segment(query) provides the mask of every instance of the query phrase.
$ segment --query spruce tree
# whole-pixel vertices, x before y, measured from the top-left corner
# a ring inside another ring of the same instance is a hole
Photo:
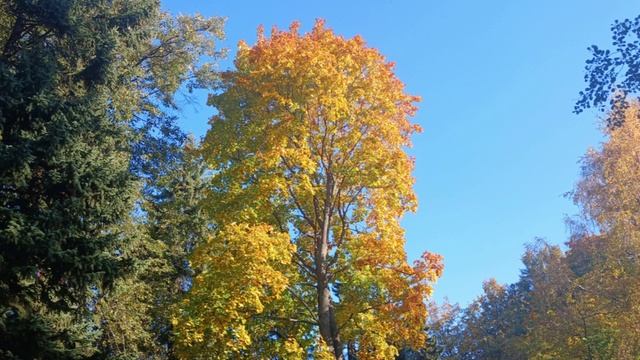
[[[101,17],[101,8],[107,6],[106,1],[44,1],[4,1],[0,63],[0,223],[0,355],[5,358],[46,359],[87,357],[87,337],[91,337],[92,328],[73,331],[85,319],[75,319],[69,324],[71,313],[81,317],[90,306],[88,294],[92,285],[110,282],[117,274],[120,260],[108,252],[121,238],[117,225],[128,217],[134,193],[134,180],[128,170],[130,159],[125,127],[113,122],[108,110],[108,98],[103,90],[109,79],[118,35],[140,20],[135,17],[119,23],[115,18]]]
[[[141,195],[152,193],[157,178],[164,175],[163,164],[179,161],[184,136],[175,123],[176,95],[179,91],[211,86],[218,77],[210,63],[199,59],[204,55],[214,59],[221,55],[215,48],[214,40],[222,37],[223,19],[198,16],[172,16],[161,11],[159,0],[0,0],[0,358],[29,359],[58,359],[100,357],[121,357],[127,354],[153,353],[157,338],[154,322],[140,316],[140,309],[148,310],[157,306],[157,283],[141,275],[146,267],[156,269],[155,261],[164,262],[169,247],[148,235],[143,220],[131,218],[134,213],[140,216]],[[105,335],[109,328],[104,309],[123,304],[117,292],[132,294],[144,284],[151,286],[150,296],[133,296],[117,317],[138,335],[134,351],[118,351],[118,343]]]

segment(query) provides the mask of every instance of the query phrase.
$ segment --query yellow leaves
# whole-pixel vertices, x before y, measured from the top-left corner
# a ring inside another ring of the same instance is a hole
[[[176,334],[177,352],[181,358],[188,358],[202,349],[217,347],[221,350],[235,352],[246,348],[252,341],[246,325],[248,319],[264,311],[266,303],[280,297],[288,284],[288,280],[284,273],[291,260],[291,254],[295,249],[290,243],[288,234],[275,231],[272,227],[264,224],[257,225],[237,224],[233,223],[226,226],[204,244],[197,248],[191,259],[191,264],[198,273],[191,289],[181,303],[176,307],[172,321]]]
[[[292,338],[289,338],[285,340],[283,347],[283,354],[282,359],[287,360],[291,359],[292,360],[296,360],[305,358],[306,352],[304,348],[302,348],[296,340]]]
[[[232,290],[241,284],[229,283],[237,302],[223,298],[215,301],[226,305],[226,315],[245,320],[244,313],[268,313],[271,305],[281,300],[262,291],[265,286],[273,289],[267,293],[290,290],[294,307],[284,312],[286,317],[313,316],[311,323],[317,320],[316,270],[321,269],[330,280],[333,304],[344,342],[363,342],[361,359],[394,358],[400,345],[423,345],[426,310],[424,301],[430,294],[433,283],[441,273],[441,259],[436,255],[427,255],[413,267],[407,263],[401,217],[416,207],[412,173],[414,163],[405,151],[418,127],[410,121],[418,98],[405,93],[404,86],[393,72],[393,66],[375,49],[367,47],[362,38],[345,39],[327,28],[319,20],[308,34],[299,34],[299,24],[295,23],[287,30],[273,29],[269,38],[259,28],[257,43],[252,46],[240,44],[235,62],[237,71],[223,75],[223,92],[210,96],[210,102],[218,111],[204,140],[202,155],[214,171],[207,206],[212,219],[223,228],[215,244],[228,244],[226,249],[207,244],[205,252],[195,251],[193,265],[210,264],[205,276],[210,277],[212,264],[227,269],[225,277],[236,276],[235,271],[251,289]],[[230,228],[233,222],[245,223],[251,228],[265,226],[289,233],[295,247],[295,269],[288,278],[292,283],[281,282],[272,262],[267,266],[255,259],[271,259],[268,247],[258,249],[248,244],[250,256],[238,245],[258,236],[260,242],[267,241],[258,234],[247,235]],[[316,331],[307,322],[293,322],[298,332],[297,343],[313,341],[311,335]],[[334,357],[331,351],[323,352],[324,340],[318,339],[316,358]],[[299,351],[284,333],[282,351],[294,353]],[[207,288],[207,297],[217,299],[218,293]],[[294,325],[282,320],[277,329]],[[234,324],[232,329],[247,330],[247,326]],[[238,267],[245,257],[253,259]]]
[[[433,283],[442,273],[442,258],[438,255],[427,253],[411,267],[402,261],[402,256],[393,260],[365,255],[367,262],[358,261],[349,275],[342,278],[345,290],[341,295],[345,300],[343,305],[339,307],[338,320],[346,325],[343,337],[368,345],[362,348],[360,356],[364,358],[377,359],[393,358],[392,354],[398,349],[395,345],[421,347],[426,339],[423,330],[427,313],[425,302],[431,293]],[[369,252],[377,255],[378,251],[370,251],[375,247],[367,247]],[[373,287],[377,296],[373,296],[369,291]]]
[[[335,360],[335,357],[331,349],[321,337],[318,337],[317,342],[316,348],[314,349],[313,358],[317,360]]]
[[[615,211],[622,221],[637,221],[640,217],[640,205],[637,199],[637,195],[640,191],[640,143],[640,104],[633,104],[625,114],[625,121],[622,126],[610,131],[610,140],[602,149],[604,178],[606,182],[609,201],[608,205],[609,211]],[[605,222],[607,213],[603,213]]]
[[[390,320],[383,317],[377,316],[372,312],[359,314],[357,321],[361,329],[362,329],[356,338],[358,342],[359,349],[358,354],[358,359],[371,360],[378,360],[395,359],[398,354],[398,348],[390,343],[390,332],[396,328]]]
[[[637,200],[637,195],[640,191],[640,182],[636,179],[640,178],[640,105],[634,102],[625,113],[625,120],[622,126],[611,129],[608,129],[609,141],[604,144],[601,151],[592,150],[586,155],[584,179],[578,184],[574,200],[582,206],[587,214],[599,223],[601,227],[608,228],[615,226],[626,226],[640,221],[640,204]]]

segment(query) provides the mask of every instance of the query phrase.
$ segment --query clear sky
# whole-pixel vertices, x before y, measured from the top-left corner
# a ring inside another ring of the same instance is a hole
[[[425,131],[414,138],[414,146],[410,151],[416,159],[416,189],[420,203],[418,213],[408,215],[403,222],[407,231],[407,250],[412,260],[425,250],[441,253],[445,259],[445,274],[436,286],[435,298],[467,304],[480,294],[483,281],[493,277],[503,284],[517,280],[524,244],[539,236],[559,245],[567,240],[564,217],[576,213],[576,208],[562,195],[571,190],[579,175],[579,159],[590,146],[597,146],[600,140],[598,113],[590,112],[578,116],[571,113],[578,93],[583,88],[584,63],[588,56],[587,47],[592,44],[607,45],[611,42],[609,28],[613,20],[640,15],[640,0],[531,0],[511,1],[445,0],[239,1],[162,0],[165,8],[173,13],[227,16],[226,40],[220,45],[229,49],[232,59],[238,41],[255,42],[257,25],[286,27],[294,20],[302,21],[302,30],[309,30],[316,17],[324,18],[334,31],[348,37],[358,34],[397,64],[397,74],[405,83],[409,92],[424,97],[415,120]],[[180,123],[184,129],[198,136],[205,134],[212,110],[203,105],[184,107]],[[232,65],[230,59],[219,64],[223,69]]]

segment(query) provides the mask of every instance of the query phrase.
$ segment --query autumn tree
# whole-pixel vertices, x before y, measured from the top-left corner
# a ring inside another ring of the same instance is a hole
[[[546,245],[528,251],[524,259],[527,270],[520,281],[529,284],[529,313],[526,319],[525,343],[530,358],[635,359],[640,355],[640,338],[637,325],[639,312],[635,304],[639,289],[637,285],[640,267],[639,229],[638,182],[640,175],[640,136],[637,103],[630,102],[622,114],[621,123],[603,128],[608,139],[600,149],[589,151],[583,161],[583,174],[572,195],[582,212],[570,221],[571,237],[564,253],[557,247]],[[612,116],[621,116],[613,111]]]
[[[559,247],[540,241],[528,246],[523,258],[524,268],[518,282],[508,287],[485,286],[485,294],[463,311],[463,315],[433,329],[436,339],[445,346],[443,354],[454,353],[453,358],[470,359],[492,358],[565,359],[637,359],[640,354],[640,314],[636,300],[640,294],[638,283],[640,272],[640,206],[638,201],[640,173],[640,109],[638,103],[630,102],[623,113],[623,118],[619,125],[603,127],[607,139],[600,149],[591,149],[584,158],[582,176],[572,195],[581,212],[569,221],[571,236],[565,252]]]
[[[640,108],[637,102],[631,101],[626,108],[621,126],[606,129],[607,140],[600,150],[591,150],[585,158],[583,179],[579,182],[573,197],[582,210],[581,225],[572,240],[569,256],[574,262],[581,265],[577,270],[581,276],[581,292],[591,303],[597,315],[593,317],[596,322],[598,333],[597,341],[600,346],[606,345],[613,358],[630,359],[640,356],[640,330],[637,325],[640,314],[634,300],[639,295],[638,278],[640,274],[640,204],[638,200],[640,172]]]
[[[525,333],[524,320],[529,312],[524,299],[526,292],[521,289],[522,281],[512,285],[502,285],[491,279],[483,284],[483,293],[464,309],[446,302],[438,306],[431,311],[429,321],[429,332],[438,355],[435,359],[459,359],[463,360],[492,359],[528,359],[522,348],[522,337]]]
[[[356,354],[359,359],[391,359],[404,347],[421,347],[425,342],[426,299],[442,270],[441,257],[427,252],[411,266],[404,250],[404,232],[399,222],[403,214],[416,208],[412,174],[413,161],[405,151],[419,127],[409,121],[418,98],[407,94],[393,72],[393,66],[376,50],[367,46],[360,37],[346,39],[333,33],[319,20],[310,33],[299,35],[297,22],[287,31],[274,29],[268,38],[260,31],[256,45],[240,44],[235,62],[236,70],[223,74],[222,87],[208,99],[217,110],[203,144],[202,154],[212,171],[211,188],[205,205],[215,227],[215,234],[193,254],[192,263],[197,272],[191,290],[176,310],[175,323],[179,356],[186,358],[238,356],[300,358],[310,350],[318,358],[344,358],[346,353]]]

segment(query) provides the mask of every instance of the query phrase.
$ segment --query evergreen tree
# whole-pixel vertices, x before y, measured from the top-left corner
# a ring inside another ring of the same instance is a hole
[[[5,1],[2,6],[5,10],[0,59],[0,129],[0,257],[0,353],[3,358],[74,358],[87,356],[84,342],[78,339],[91,334],[91,328],[77,331],[63,323],[73,314],[82,317],[88,307],[87,297],[90,285],[110,283],[117,274],[121,261],[107,252],[122,238],[117,226],[125,220],[132,204],[135,183],[128,170],[130,160],[125,128],[114,123],[108,113],[107,98],[103,90],[110,75],[117,38],[129,26],[136,26],[137,17],[119,23],[116,18],[101,16],[106,1],[81,2],[49,0],[45,1]],[[85,324],[83,318],[75,324]]]
[[[218,77],[210,62],[199,62],[202,55],[215,59],[221,54],[215,50],[214,40],[222,36],[222,18],[173,17],[161,11],[158,0],[1,0],[0,5],[0,252],[0,357],[29,359],[84,358],[91,356],[121,356],[132,353],[127,340],[127,351],[117,351],[119,343],[106,333],[117,328],[106,314],[114,315],[126,325],[135,349],[142,348],[148,353],[151,340],[156,341],[151,322],[142,316],[156,306],[157,287],[145,273],[149,269],[171,273],[171,267],[156,266],[165,261],[169,250],[162,240],[154,240],[131,214],[137,212],[135,202],[142,195],[138,190],[152,191],[165,163],[177,162],[184,136],[175,124],[176,93],[182,88],[190,90],[211,85]]]
[[[123,251],[133,263],[128,274],[115,282],[115,286],[106,293],[99,303],[97,314],[104,330],[101,345],[105,354],[119,358],[139,358],[148,357],[165,358],[171,355],[172,339],[169,308],[190,287],[192,272],[187,258],[191,251],[209,235],[210,227],[201,205],[204,195],[206,180],[204,163],[196,153],[196,145],[192,138],[188,139],[172,162],[163,164],[164,175],[154,177],[143,206],[144,216],[131,224],[129,228],[131,239],[129,246]]]

